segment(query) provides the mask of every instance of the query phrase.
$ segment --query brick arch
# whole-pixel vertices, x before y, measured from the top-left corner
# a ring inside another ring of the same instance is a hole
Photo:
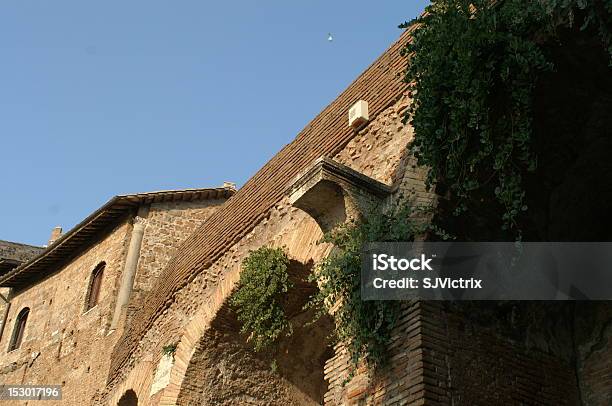
[[[139,400],[139,403],[144,405],[149,404],[149,390],[153,376],[150,372],[155,370],[155,366],[152,361],[142,361],[132,369],[127,377],[123,381],[113,388],[112,392],[106,395],[102,395],[100,399],[94,400],[93,404],[98,405],[107,405],[116,406],[124,394],[129,391],[133,391]]]
[[[185,330],[178,345],[170,380],[160,400],[160,405],[184,405],[205,402],[233,404],[300,405],[308,406],[321,404],[328,387],[324,377],[324,363],[333,356],[333,349],[328,339],[334,324],[329,317],[324,317],[312,325],[307,325],[313,318],[314,310],[303,311],[302,306],[316,289],[315,285],[305,281],[304,277],[313,269],[314,263],[291,260],[289,271],[294,287],[284,299],[282,305],[293,324],[295,334],[280,340],[276,351],[256,353],[240,331],[240,325],[233,310],[229,305],[230,284],[220,288],[225,294],[216,295],[218,302],[211,302],[202,307],[217,310],[200,313]],[[277,370],[271,370],[272,359],[277,365]]]
[[[138,397],[133,389],[128,389],[122,396],[119,400],[117,404],[117,406],[138,406]]]
[[[177,404],[178,397],[190,362],[200,340],[205,333],[209,328],[216,314],[218,309],[221,309],[231,293],[240,275],[234,270],[228,273],[224,279],[220,281],[216,290],[209,300],[202,304],[196,314],[184,329],[181,337],[178,343],[174,357],[174,363],[170,375],[170,381],[163,391],[159,403],[160,406],[173,406]]]
[[[207,300],[201,303],[195,314],[182,331],[174,356],[174,363],[171,370],[169,383],[163,390],[158,404],[167,406],[179,404],[179,396],[183,387],[189,366],[201,342],[207,333],[214,329],[223,331],[227,326],[222,326],[227,320],[228,300],[239,278],[240,272],[240,266],[237,262],[236,265],[226,269],[221,280]],[[311,268],[315,261],[327,254],[329,247],[315,246],[314,242],[320,240],[322,234],[320,228],[315,221],[300,213],[300,219],[297,223],[297,227],[290,227],[275,235],[267,244],[274,246],[283,246],[294,264],[307,264]]]

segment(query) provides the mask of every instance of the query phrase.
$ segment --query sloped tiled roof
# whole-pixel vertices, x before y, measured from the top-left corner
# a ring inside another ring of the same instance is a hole
[[[7,287],[22,288],[42,279],[56,271],[61,265],[89,246],[105,231],[109,231],[109,227],[116,224],[142,204],[176,201],[189,201],[207,199],[229,198],[234,192],[234,188],[224,187],[218,188],[190,189],[162,191],[115,196],[68,232],[63,235],[45,249],[38,251],[34,257],[30,256],[29,260],[4,275],[0,274],[0,287]]]
[[[405,68],[406,60],[400,54],[400,50],[410,37],[409,29],[334,101],[328,106],[298,134],[294,141],[287,145],[249,180],[224,207],[217,211],[190,237],[183,243],[158,280],[156,286],[145,300],[146,306],[140,309],[116,346],[112,359],[110,380],[114,378],[136,348],[140,340],[162,312],[172,301],[174,295],[197,275],[209,267],[229,248],[250,232],[274,205],[283,198],[290,181],[321,156],[333,157],[356,135],[348,125],[348,111],[351,105],[361,99],[368,101],[371,119],[395,102],[406,89],[406,84],[401,81],[400,74]]]

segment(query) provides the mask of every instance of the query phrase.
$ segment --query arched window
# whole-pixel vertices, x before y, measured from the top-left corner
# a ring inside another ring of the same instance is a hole
[[[92,272],[89,285],[88,294],[87,294],[85,310],[86,311],[90,310],[98,304],[99,297],[102,281],[104,270],[106,263],[102,262],[96,266]]]
[[[15,325],[9,346],[8,351],[11,351],[19,348],[22,342],[25,330],[26,324],[30,309],[26,307],[20,311],[18,315],[16,320]]]

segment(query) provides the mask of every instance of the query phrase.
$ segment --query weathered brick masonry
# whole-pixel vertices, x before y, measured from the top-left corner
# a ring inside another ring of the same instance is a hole
[[[63,400],[59,403],[68,405],[89,404],[96,394],[104,388],[110,365],[110,355],[123,327],[116,331],[109,330],[132,229],[133,210],[115,205],[116,209],[125,214],[115,218],[98,232],[96,238],[87,242],[64,263],[48,268],[45,274],[39,274],[28,283],[15,284],[5,278],[3,282],[14,287],[9,296],[11,304],[6,330],[0,342],[0,383],[23,384],[61,384],[63,388]],[[149,268],[164,265],[180,243],[233,193],[229,189],[207,191],[165,192],[154,194],[135,195],[135,200],[150,207],[144,234],[141,259],[134,288],[145,291],[150,280],[156,277],[155,271]],[[105,265],[98,304],[88,311],[85,306],[92,270],[103,261]],[[7,352],[8,343],[11,339],[17,314],[26,307],[30,309],[23,340],[18,349]],[[95,225],[95,219],[105,214],[104,210],[67,235],[45,251],[37,248],[34,252],[42,256],[84,233]],[[199,198],[205,193],[212,194],[214,198]],[[28,256],[31,261],[41,257]],[[26,271],[29,261],[21,267]],[[134,295],[133,300],[138,301],[138,295]]]
[[[108,372],[109,356],[108,350],[114,343],[114,336],[108,337],[108,316],[111,312],[116,291],[116,282],[122,268],[126,241],[129,237],[130,223],[124,222],[115,228],[102,240],[75,258],[68,264],[34,286],[13,293],[11,300],[11,312],[6,326],[13,328],[15,318],[23,307],[29,307],[30,311],[23,341],[19,349],[6,353],[10,334],[5,334],[0,343],[3,352],[0,369],[0,381],[4,383],[21,384],[63,384],[64,397],[63,404],[76,404],[93,396],[96,389],[101,388]],[[89,281],[89,273],[102,261],[106,262],[99,304],[85,313],[85,298]]]
[[[134,287],[133,295],[130,301],[128,311],[130,315],[143,306],[144,297],[153,287],[160,274],[185,238],[192,234],[226,199],[209,200],[186,202],[170,202],[156,203],[151,206],[147,219],[147,226],[156,231],[146,233],[142,243]]]
[[[42,252],[44,248],[40,247],[6,241],[0,240],[0,278],[23,263],[26,262]],[[7,312],[11,306],[6,301],[10,294],[10,289],[0,287],[0,294],[3,298],[0,302],[0,326],[0,340],[6,332],[5,317],[8,316]]]
[[[416,302],[405,304],[400,320],[394,331],[392,342],[389,348],[391,363],[389,369],[373,377],[364,370],[343,387],[348,364],[345,353],[339,352],[326,365],[326,377],[330,383],[330,389],[325,398],[325,405],[363,404],[390,405],[405,404],[456,405],[580,405],[576,373],[572,365],[562,358],[536,349],[529,349],[505,337],[496,328],[486,328],[473,322],[439,302]],[[588,402],[584,404],[605,405],[609,390],[603,380],[598,379],[604,386],[595,391],[603,400]],[[602,360],[596,369],[601,372],[609,362]]]

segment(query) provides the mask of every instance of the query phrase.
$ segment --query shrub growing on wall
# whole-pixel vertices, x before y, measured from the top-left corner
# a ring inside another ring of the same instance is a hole
[[[176,343],[171,343],[162,347],[162,354],[165,356],[169,356],[174,357],[175,354],[177,349],[178,344]]]
[[[231,299],[231,304],[237,313],[238,319],[242,324],[241,332],[249,335],[248,341],[252,342],[256,351],[260,351],[268,347],[278,340],[282,335],[291,333],[291,326],[281,306],[281,298],[291,287],[288,272],[289,259],[282,248],[263,247],[249,253],[248,257],[242,262],[242,270],[237,289]]]

